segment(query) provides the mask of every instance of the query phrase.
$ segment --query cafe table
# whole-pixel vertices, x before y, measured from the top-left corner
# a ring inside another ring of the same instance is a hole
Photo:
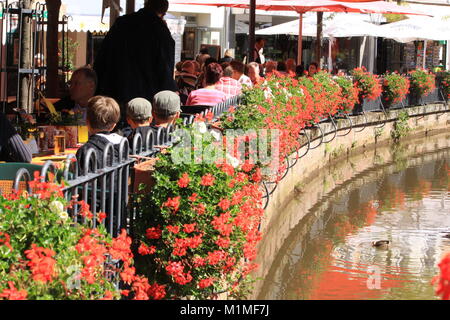
[[[68,155],[72,154],[76,154],[77,151],[80,146],[81,148],[81,144],[76,148],[66,148],[64,154],[65,155],[55,155],[51,149],[50,150],[50,151],[45,154],[37,154],[33,156],[31,163],[41,165],[45,164],[46,161],[50,160],[54,163],[57,168],[60,168],[66,159]]]

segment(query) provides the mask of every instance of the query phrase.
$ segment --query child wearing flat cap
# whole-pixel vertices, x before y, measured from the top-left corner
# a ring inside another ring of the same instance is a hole
[[[152,105],[147,99],[143,98],[134,98],[128,102],[127,107],[127,123],[131,126],[132,130],[131,134],[126,138],[129,140],[130,146],[133,146],[133,141],[136,133],[141,133],[143,146],[145,146],[147,137],[149,131],[154,129],[151,127],[152,119]],[[133,150],[130,148],[130,152]]]

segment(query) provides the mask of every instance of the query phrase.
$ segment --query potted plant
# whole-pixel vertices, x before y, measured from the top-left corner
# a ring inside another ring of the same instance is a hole
[[[74,300],[119,299],[124,296],[146,298],[157,290],[149,290],[143,295],[141,291],[142,286],[132,285],[138,283],[145,283],[150,287],[146,279],[134,275],[133,258],[130,246],[131,240],[123,229],[118,238],[110,238],[103,224],[106,214],[100,213],[94,217],[87,204],[81,201],[66,201],[59,185],[49,182],[41,182],[37,171],[34,180],[29,183],[34,193],[32,197],[25,192],[21,194],[14,193],[0,197],[0,300],[50,300]],[[87,224],[83,225],[74,222],[67,212],[76,202],[80,209],[79,214],[85,219]],[[120,291],[116,283],[121,280],[131,285],[131,291]],[[160,297],[161,287],[154,284],[151,287],[158,290]],[[98,222],[94,228],[94,219]],[[108,263],[114,260],[114,264]]]
[[[334,81],[341,87],[341,91],[342,99],[341,106],[342,110],[346,113],[351,113],[359,100],[359,90],[357,86],[353,82],[350,78],[343,76],[335,76]]]
[[[423,97],[427,96],[434,91],[436,87],[435,84],[435,75],[427,70],[419,68],[409,72],[410,80],[410,93],[411,91],[410,100],[410,104],[423,104]]]
[[[409,92],[409,80],[405,77],[396,72],[386,73],[383,78],[383,95],[385,104],[389,107],[399,103],[404,100]]]
[[[380,107],[377,98],[381,96],[382,91],[382,87],[379,80],[377,76],[367,71],[364,66],[359,68],[356,68],[350,71],[354,82],[358,88],[359,92],[359,100],[360,106],[354,111],[367,110],[378,110]]]
[[[342,89],[333,79],[329,73],[325,71],[320,71],[313,75],[313,80],[321,84],[318,87],[323,94],[322,96],[326,102],[324,105],[324,112],[328,115],[334,115],[338,110],[342,108],[342,104],[341,93]]]
[[[258,184],[261,180],[260,168],[256,165],[248,163],[239,164],[239,160],[226,156],[231,163],[226,162],[222,152],[223,142],[219,137],[212,136],[196,147],[210,150],[212,159],[198,161],[196,148],[189,145],[176,145],[182,149],[169,148],[167,153],[159,156],[153,176],[155,182],[150,193],[139,195],[134,205],[140,209],[142,219],[136,220],[134,227],[136,255],[136,271],[166,286],[166,298],[176,298],[191,297],[199,299],[213,298],[218,292],[231,291],[239,285],[239,279],[250,272],[256,255],[256,245],[261,237],[258,227],[263,211],[261,207],[261,195],[258,189]],[[195,139],[207,135],[207,125],[203,122],[195,122],[193,126],[185,131]],[[187,160],[182,162],[174,161],[177,154]],[[218,160],[213,161],[214,150],[218,152]]]
[[[448,101],[450,97],[450,71],[444,71],[446,72],[441,72],[441,86],[443,95],[446,101]]]

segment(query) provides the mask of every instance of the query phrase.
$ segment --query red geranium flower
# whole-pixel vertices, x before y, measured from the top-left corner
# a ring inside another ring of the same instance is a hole
[[[206,206],[202,203],[198,204],[198,205],[194,207],[195,212],[200,215],[204,214],[206,211]]]
[[[178,181],[178,186],[181,188],[186,188],[188,185],[190,181],[190,179],[187,173],[184,173],[180,179]]]
[[[17,290],[15,287],[13,282],[12,281],[8,281],[8,283],[9,289],[4,289],[0,294],[0,298],[4,298],[10,300],[26,300],[27,296],[27,291],[25,290]]]
[[[230,208],[231,202],[229,199],[222,199],[218,204],[219,207],[224,211],[228,210],[229,206]]]
[[[176,234],[178,234],[180,230],[180,226],[173,226],[169,225],[166,227],[169,232]]]
[[[31,249],[25,251],[26,257],[31,260],[26,264],[31,268],[33,280],[38,281],[45,283],[52,280],[52,278],[55,274],[55,269],[56,261],[52,257],[56,255],[56,254],[53,250],[41,247],[37,247],[36,244],[32,244]]]
[[[185,231],[183,232],[189,233],[193,232],[195,229],[196,223],[191,223],[193,224],[185,224],[183,230]]]
[[[197,193],[193,193],[190,197],[188,197],[189,200],[193,202],[197,200],[198,196],[198,195]]]
[[[160,228],[159,224],[157,227],[152,227],[147,229],[146,232],[146,237],[149,239],[159,239],[161,237],[162,231]]]
[[[143,256],[146,255],[150,255],[156,252],[156,247],[154,246],[148,246],[143,243],[141,243],[140,247],[138,249],[138,253]]]
[[[181,196],[176,196],[178,197],[171,198],[169,197],[167,201],[163,204],[163,207],[166,207],[173,208],[174,212],[177,212],[179,208]]]
[[[203,186],[210,186],[214,185],[215,177],[211,175],[213,174],[207,173],[209,174],[207,174],[203,176],[200,184]]]
[[[199,288],[201,288],[202,289],[210,286],[213,285],[214,281],[214,278],[208,278],[200,280],[198,284]]]

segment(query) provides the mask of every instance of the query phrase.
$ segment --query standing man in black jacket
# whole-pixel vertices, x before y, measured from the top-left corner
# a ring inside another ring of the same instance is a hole
[[[167,11],[169,4],[167,0],[148,0],[143,8],[137,12],[119,17],[109,31],[104,40],[94,63],[94,69],[97,73],[98,79],[98,85],[97,94],[109,96],[117,100],[121,106],[122,120],[125,121],[126,104],[134,98],[141,97],[151,101],[156,93],[165,90],[177,91],[174,76],[175,42],[163,18]]]

